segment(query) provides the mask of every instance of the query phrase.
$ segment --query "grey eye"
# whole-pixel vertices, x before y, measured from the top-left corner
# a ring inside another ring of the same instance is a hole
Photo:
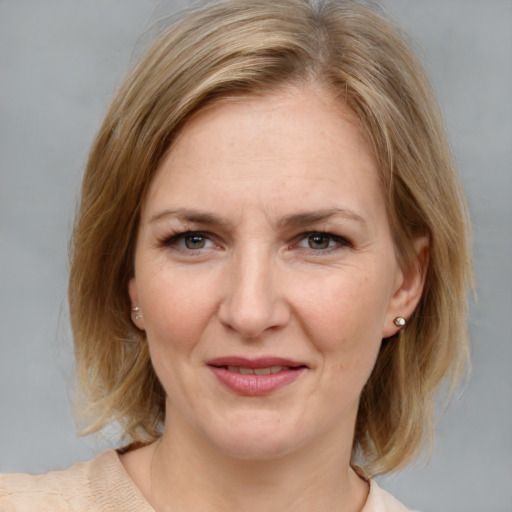
[[[206,238],[200,235],[194,234],[196,235],[189,235],[185,237],[184,238],[184,243],[187,249],[201,249],[205,247],[206,243]]]
[[[346,239],[340,236],[325,232],[318,231],[320,232],[311,232],[302,234],[300,240],[297,245],[297,247],[318,252],[346,248],[352,246]]]
[[[317,233],[315,234],[312,234],[307,237],[308,246],[312,249],[326,249],[331,246],[332,238],[328,235]]]

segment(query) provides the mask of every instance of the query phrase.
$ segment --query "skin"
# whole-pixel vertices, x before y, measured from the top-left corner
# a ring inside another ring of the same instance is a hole
[[[122,464],[156,510],[201,510],[334,510],[355,511],[363,508],[369,485],[350,469],[352,441],[360,393],[373,368],[383,338],[396,334],[395,317],[411,315],[421,295],[426,263],[427,240],[416,241],[418,260],[409,270],[401,269],[397,262],[376,164],[365,144],[350,111],[313,86],[288,87],[271,94],[221,102],[196,114],[186,125],[152,180],[143,208],[135,255],[135,275],[128,286],[132,305],[139,307],[142,317],[132,320],[146,333],[154,368],[168,396],[164,434],[157,443],[121,456]],[[293,383],[265,396],[240,396],[219,383],[206,363],[213,358],[232,355],[248,357],[276,356],[299,361],[307,367]]]

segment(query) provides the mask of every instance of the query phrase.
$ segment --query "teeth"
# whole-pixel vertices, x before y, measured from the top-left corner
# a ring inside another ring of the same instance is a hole
[[[277,373],[281,371],[285,371],[291,369],[288,367],[279,366],[260,368],[248,368],[231,366],[227,366],[227,371],[234,372],[242,374],[248,374],[265,375],[270,374]]]
[[[270,374],[271,370],[271,368],[255,368],[254,371],[255,374],[260,375]]]

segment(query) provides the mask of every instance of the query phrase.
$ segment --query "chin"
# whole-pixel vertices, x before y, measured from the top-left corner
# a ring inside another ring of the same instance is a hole
[[[245,422],[237,423],[236,428],[228,428],[224,425],[220,432],[210,432],[206,434],[216,447],[226,455],[235,459],[247,461],[265,461],[279,459],[300,448],[305,442],[302,433],[293,428],[286,428],[280,421],[269,422],[255,420],[249,424]]]

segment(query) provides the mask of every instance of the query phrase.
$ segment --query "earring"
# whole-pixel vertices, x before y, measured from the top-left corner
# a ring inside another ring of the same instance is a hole
[[[406,319],[403,317],[399,316],[394,319],[394,324],[398,327],[404,327],[406,324]]]
[[[131,310],[136,313],[134,318],[137,320],[144,317],[143,316],[141,312],[141,314],[137,314],[140,310],[140,309],[137,305],[136,307],[132,307]]]

